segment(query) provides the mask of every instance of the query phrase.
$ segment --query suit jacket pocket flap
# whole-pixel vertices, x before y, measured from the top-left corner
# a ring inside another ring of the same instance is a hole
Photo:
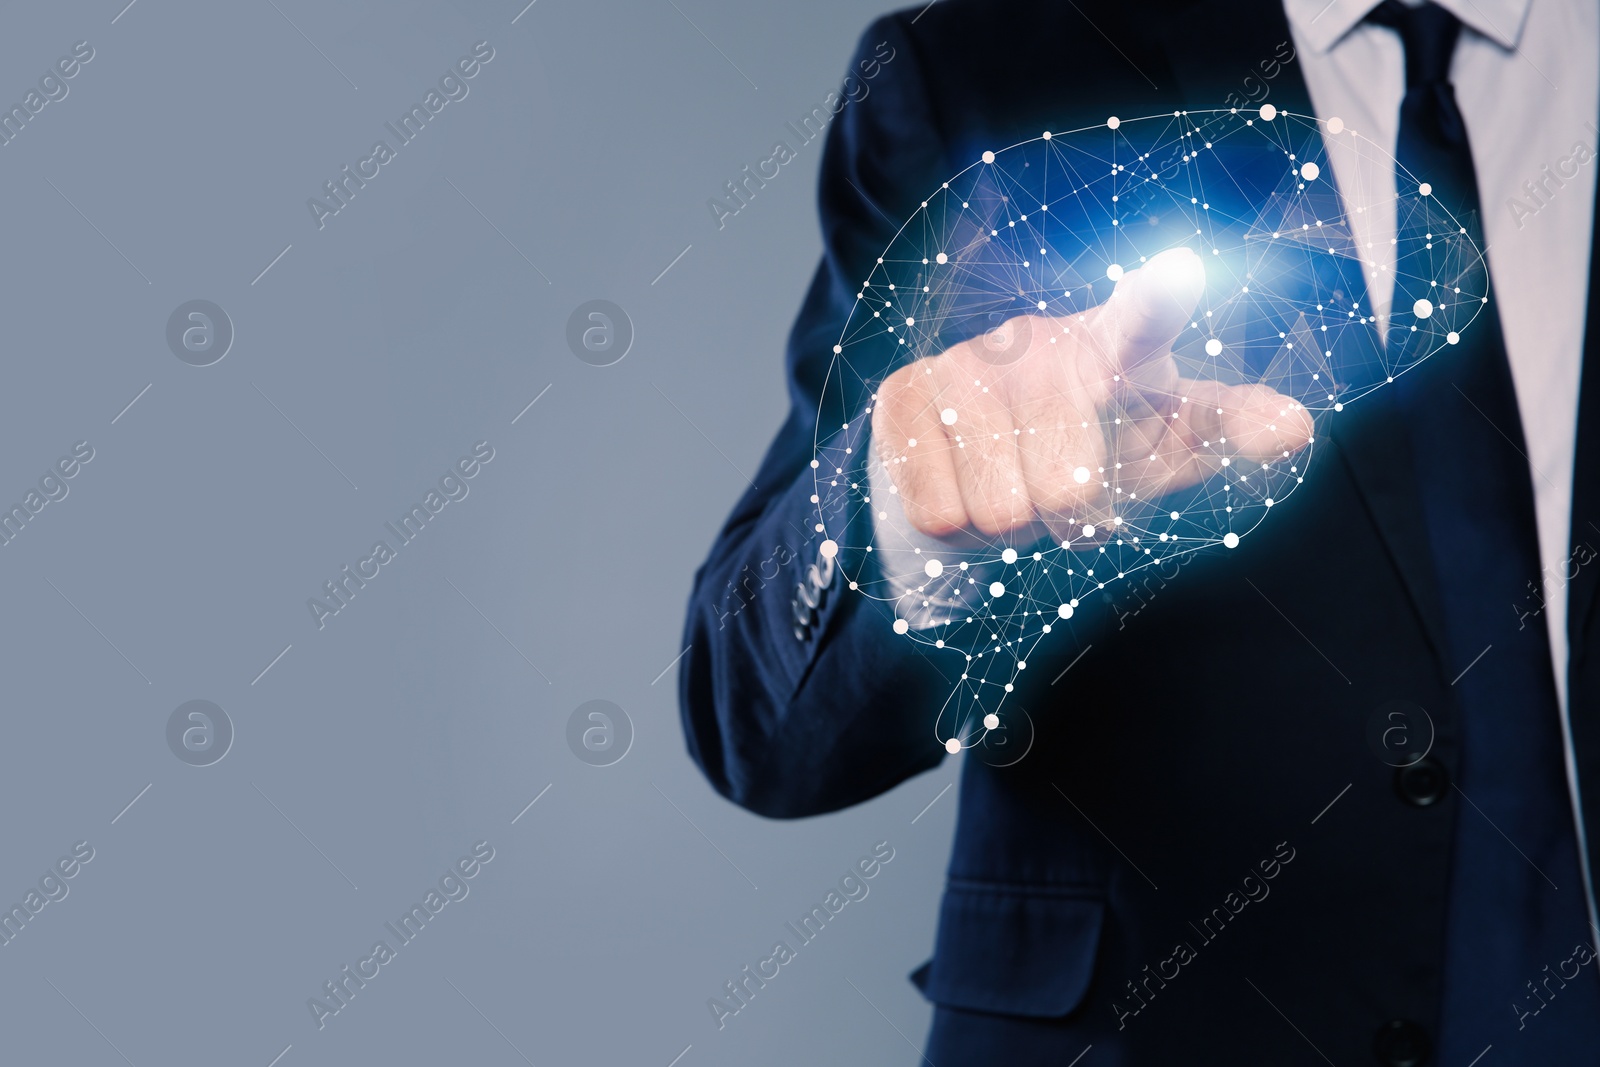
[[[935,958],[912,977],[930,1001],[941,1005],[984,1012],[1035,1017],[1064,1017],[1082,1002],[1092,975],[1105,906],[1101,897],[1023,886],[952,886],[947,889],[941,909]]]

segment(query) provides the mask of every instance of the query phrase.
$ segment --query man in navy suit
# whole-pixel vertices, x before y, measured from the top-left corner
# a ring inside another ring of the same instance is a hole
[[[1600,1047],[1600,981],[1589,862],[1600,820],[1600,567],[1588,567],[1600,538],[1600,311],[1589,298],[1600,80],[1600,12],[1575,0],[1232,0],[1129,5],[1085,0],[949,0],[878,21],[863,38],[860,62],[893,48],[868,97],[846,107],[830,128],[819,189],[825,253],[788,345],[790,415],[695,581],[680,698],[690,751],[718,791],[753,811],[785,819],[835,810],[875,796],[945,758],[928,728],[950,682],[891,627],[888,612],[845,587],[843,569],[819,543],[812,471],[819,395],[862,279],[925,194],[990,148],[1123,116],[1272,103],[1282,112],[1345,117],[1452,196],[1488,253],[1493,293],[1469,339],[1318,427],[1316,468],[1238,553],[1204,553],[1137,613],[1091,604],[1054,643],[1041,646],[1015,695],[1037,731],[1029,756],[1007,767],[965,759],[960,813],[934,958],[912,976],[936,1008],[925,1058],[933,1064],[1321,1064],[1592,1064]],[[918,474],[897,498],[894,520],[928,537],[997,536],[1045,518],[1046,502],[984,496],[1004,471],[993,456]],[[919,418],[916,402],[884,395],[873,434]],[[1404,727],[1399,759],[1384,731]]]

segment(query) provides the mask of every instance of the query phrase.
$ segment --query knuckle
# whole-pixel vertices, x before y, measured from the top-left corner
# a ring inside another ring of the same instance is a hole
[[[979,531],[988,536],[1000,536],[1031,522],[1031,510],[1011,497],[998,497],[990,496],[973,508],[971,517],[973,524]]]
[[[900,472],[895,477],[901,507],[913,526],[922,532],[936,536],[943,536],[961,529],[965,523],[966,516],[959,499],[959,491],[952,478],[926,464],[908,464],[900,467]]]
[[[1075,485],[1064,493],[1065,510],[1071,515],[1083,515],[1098,516],[1101,510],[1103,492],[1099,486]]]
[[[927,506],[907,504],[906,513],[911,523],[918,531],[931,536],[939,537],[948,536],[961,530],[966,526],[967,518],[964,509],[958,504],[945,501],[931,504]]]
[[[1077,481],[1074,467],[1063,467],[1051,470],[1039,486],[1029,485],[1035,507],[1042,513],[1054,516],[1073,516],[1085,513],[1101,493],[1099,479],[1091,473],[1088,479],[1081,483]]]
[[[873,406],[873,426],[876,431],[896,430],[907,422],[909,416],[915,413],[915,405],[906,384],[887,381],[880,387],[877,400]]]

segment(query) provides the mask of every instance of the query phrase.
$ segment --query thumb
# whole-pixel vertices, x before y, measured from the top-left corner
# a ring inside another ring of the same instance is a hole
[[[1204,290],[1205,271],[1202,259],[1187,247],[1178,247],[1153,256],[1142,268],[1124,274],[1103,307],[1102,315],[1117,366],[1127,372],[1135,369],[1154,354],[1165,354],[1168,346],[1188,324]]]

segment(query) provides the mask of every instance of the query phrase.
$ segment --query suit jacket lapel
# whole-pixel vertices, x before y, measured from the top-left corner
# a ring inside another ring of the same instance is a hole
[[[1600,248],[1600,203],[1597,203],[1591,246],[1590,283],[1578,412],[1579,417],[1574,472],[1570,545],[1574,566],[1594,559],[1594,550],[1600,550],[1600,288],[1595,285],[1593,258],[1595,250]],[[1591,629],[1600,581],[1600,568],[1579,565],[1574,575],[1570,566],[1562,578],[1571,573],[1569,590],[1568,631],[1575,666]]]
[[[1243,99],[1252,108],[1270,100],[1280,111],[1313,114],[1309,92],[1297,61],[1274,65],[1283,43],[1293,40],[1280,0],[1201,0],[1171,18],[1156,21],[1183,105],[1198,109],[1234,106]],[[1442,609],[1405,427],[1393,387],[1384,387],[1361,399],[1351,412],[1338,418],[1328,434],[1382,537],[1440,665],[1448,661]],[[1215,33],[1218,22],[1227,25],[1227,33]],[[1276,68],[1276,77],[1264,76]]]
[[[1591,862],[1600,855],[1600,649],[1594,616],[1600,597],[1600,565],[1595,552],[1600,549],[1600,290],[1595,283],[1594,254],[1600,247],[1600,202],[1597,202],[1591,242],[1590,280],[1578,412],[1569,557],[1556,580],[1569,580],[1566,630],[1569,639],[1568,702],[1575,763],[1582,787],[1581,796]]]

